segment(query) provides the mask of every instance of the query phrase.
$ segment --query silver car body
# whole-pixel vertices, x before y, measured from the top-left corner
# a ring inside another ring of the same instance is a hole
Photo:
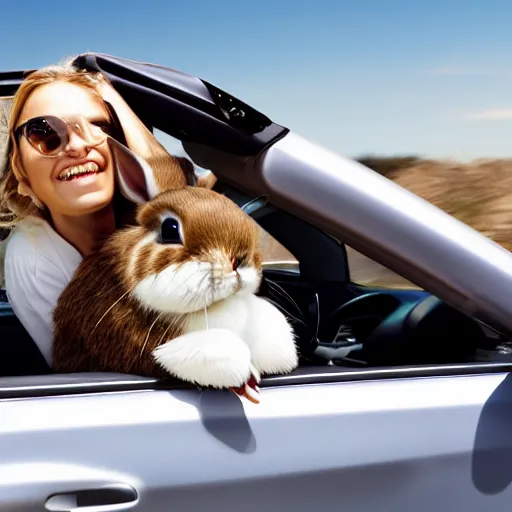
[[[91,512],[145,511],[304,511],[337,510],[394,512],[411,511],[508,511],[512,502],[512,386],[509,358],[497,356],[488,361],[355,368],[338,364],[308,364],[290,375],[265,378],[259,406],[243,401],[228,392],[201,390],[130,375],[104,374],[0,376],[0,512],[64,511]],[[269,197],[272,205],[306,221],[420,285],[436,297],[505,336],[512,334],[512,256],[498,245],[443,212],[358,163],[327,150],[287,130],[256,154],[237,155],[194,141],[184,142],[184,148],[197,165],[211,169],[225,182],[249,198]],[[104,63],[130,62],[106,57]],[[1,330],[2,342],[9,342]]]

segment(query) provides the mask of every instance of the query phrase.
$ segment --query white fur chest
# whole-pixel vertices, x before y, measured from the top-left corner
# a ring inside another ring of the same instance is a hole
[[[184,329],[184,333],[207,330],[208,329],[228,329],[243,338],[251,318],[254,314],[252,310],[252,294],[236,294],[224,300],[216,303],[203,311],[199,311],[190,315]]]
[[[242,386],[255,371],[260,374],[271,374],[288,373],[298,366],[298,358],[293,331],[286,318],[276,307],[266,300],[250,293],[239,293],[209,307],[206,311],[194,313],[188,319],[182,335],[157,348],[153,353],[155,358],[165,369],[179,378],[202,385],[222,388]]]

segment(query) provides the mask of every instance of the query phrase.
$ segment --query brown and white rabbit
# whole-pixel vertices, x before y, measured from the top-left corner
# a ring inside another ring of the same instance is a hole
[[[176,162],[171,156],[145,161],[114,140],[109,138],[121,188],[125,196],[138,203],[136,225],[116,231],[99,250],[84,258],[71,281],[61,295],[54,312],[53,369],[58,372],[109,371],[159,377],[171,376],[205,387],[228,388],[256,403],[260,374],[287,374],[298,366],[298,357],[292,328],[282,313],[265,299],[255,295],[261,280],[260,236],[257,223],[228,198],[209,189],[175,184]]]

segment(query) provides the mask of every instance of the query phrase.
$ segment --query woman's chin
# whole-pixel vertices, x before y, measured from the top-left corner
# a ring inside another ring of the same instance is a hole
[[[112,179],[108,180],[108,176],[102,174],[96,175],[89,175],[71,180],[65,181],[59,180],[56,185],[57,190],[65,209],[68,215],[78,216],[93,213],[106,207],[112,201],[114,190],[114,184]]]
[[[113,195],[112,193],[104,190],[97,190],[85,193],[84,193],[79,196],[72,199],[68,196],[68,209],[71,215],[77,216],[89,214],[97,212],[105,208],[111,203]]]

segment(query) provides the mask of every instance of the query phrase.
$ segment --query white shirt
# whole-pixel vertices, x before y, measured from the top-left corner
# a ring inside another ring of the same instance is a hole
[[[12,309],[39,349],[50,367],[52,363],[53,321],[53,311],[60,295],[71,279],[82,259],[81,254],[63,238],[44,220],[32,217],[23,220],[17,224],[7,243],[4,265],[6,291]]]

